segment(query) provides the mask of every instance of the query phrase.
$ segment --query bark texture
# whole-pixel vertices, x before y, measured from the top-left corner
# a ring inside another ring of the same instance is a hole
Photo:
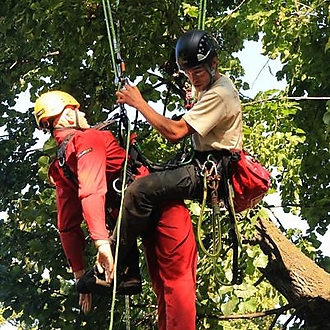
[[[270,220],[259,218],[256,227],[259,233],[259,244],[264,253],[269,257],[269,262],[266,268],[261,270],[270,283],[286,297],[289,303],[298,304],[297,312],[297,316],[305,321],[305,329],[330,330],[330,274],[326,272],[305,255],[280,232],[280,231]]]

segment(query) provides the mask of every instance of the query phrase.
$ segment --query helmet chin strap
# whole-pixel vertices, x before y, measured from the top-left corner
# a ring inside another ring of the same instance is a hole
[[[74,126],[62,127],[56,127],[52,129],[55,130],[62,130],[73,129],[82,130],[84,129],[80,126],[79,121],[78,111],[75,111],[75,124]]]
[[[216,69],[211,69],[211,67],[209,64],[205,66],[208,73],[209,73],[210,77],[210,81],[208,85],[207,84],[207,88],[208,90],[211,86],[213,84],[216,73]]]

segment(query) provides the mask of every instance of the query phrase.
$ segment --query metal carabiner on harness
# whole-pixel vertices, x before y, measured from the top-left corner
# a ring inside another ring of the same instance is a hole
[[[113,182],[112,185],[115,192],[120,195],[122,192],[122,180],[121,182],[120,178],[116,178]],[[127,183],[124,188],[124,192],[125,191],[127,187]],[[117,186],[118,184],[119,188]]]
[[[211,155],[209,155],[203,165],[202,165],[200,174],[204,177],[204,176],[206,172],[207,177],[211,176],[213,173],[213,171],[215,175],[218,175],[217,166],[217,164],[212,160],[210,158]]]
[[[58,163],[61,168],[64,166],[65,162],[65,158],[63,157],[58,157]]]

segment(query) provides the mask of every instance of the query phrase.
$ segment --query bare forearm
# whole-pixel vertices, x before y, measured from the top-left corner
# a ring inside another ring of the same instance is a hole
[[[143,100],[136,105],[136,108],[145,118],[153,127],[155,129],[163,136],[168,140],[173,143],[177,143],[185,136],[183,135],[180,123],[165,117],[155,111],[147,102]]]
[[[162,135],[168,140],[173,143],[177,143],[184,137],[192,133],[192,129],[190,127],[183,119],[176,121],[169,119],[156,112],[144,99],[136,86],[131,86],[127,84],[124,89],[121,90],[116,93],[118,98],[117,103],[125,103],[137,109],[154,128]]]

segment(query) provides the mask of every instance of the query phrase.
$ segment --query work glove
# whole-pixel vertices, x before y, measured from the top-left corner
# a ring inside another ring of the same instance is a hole
[[[110,296],[112,292],[112,284],[108,282],[106,282],[105,277],[105,273],[104,271],[101,273],[96,265],[94,265],[91,269],[84,274],[77,282],[76,284],[76,288],[79,293],[85,294],[90,293],[105,296]]]
[[[86,272],[76,283],[76,288],[79,293],[84,294],[88,293],[95,294],[103,296],[112,296],[113,288],[113,282],[109,283],[105,281],[105,272],[100,272],[97,266],[95,264],[92,269]],[[142,292],[141,276],[136,276],[132,277],[125,274],[122,274],[118,276],[117,294],[122,295],[134,295]]]

